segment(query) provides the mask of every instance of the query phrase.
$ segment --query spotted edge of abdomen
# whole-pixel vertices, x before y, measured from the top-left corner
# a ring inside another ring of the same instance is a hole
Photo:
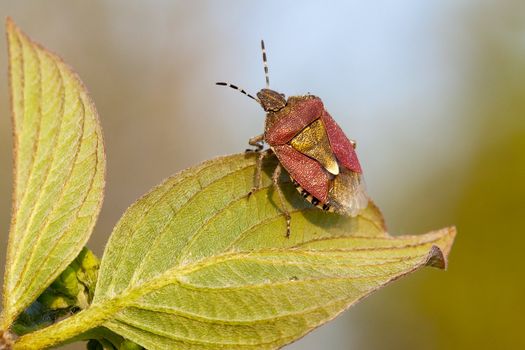
[[[334,212],[334,208],[328,203],[321,204],[320,200],[316,198],[303,188],[302,188],[298,182],[293,179],[292,178],[292,182],[295,187],[300,194],[304,198],[313,205],[320,209],[324,211],[330,212]]]

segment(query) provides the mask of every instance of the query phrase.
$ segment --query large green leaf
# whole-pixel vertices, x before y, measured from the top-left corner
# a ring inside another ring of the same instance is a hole
[[[33,42],[8,19],[7,24],[7,33],[9,48],[9,66],[14,132],[14,152],[15,164],[13,208],[7,255],[3,294],[3,310],[0,328],[7,329],[18,315],[47,288],[78,254],[89,237],[99,212],[103,196],[105,164],[102,136],[96,111],[83,85],[71,69],[56,56]]]
[[[292,216],[290,238],[285,237],[286,225],[268,175],[277,163],[273,157],[266,162],[262,188],[249,197],[255,166],[255,156],[242,154],[215,159],[170,178],[130,207],[115,228],[103,256],[93,303],[88,309],[45,330],[22,337],[18,346],[56,344],[87,329],[103,326],[149,349],[271,349],[280,347],[302,336],[314,328],[332,319],[355,302],[388,283],[425,265],[432,265],[443,268],[455,234],[453,227],[418,236],[391,237],[385,231],[381,214],[373,204],[353,219],[315,209],[299,195],[284,174],[281,180]]]

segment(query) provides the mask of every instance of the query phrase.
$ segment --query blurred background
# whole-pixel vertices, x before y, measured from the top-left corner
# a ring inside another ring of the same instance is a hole
[[[171,174],[212,157],[245,150],[248,138],[262,132],[265,114],[256,103],[232,90],[214,86],[215,81],[228,80],[255,94],[265,84],[258,40],[266,39],[272,88],[290,95],[310,92],[323,98],[326,108],[351,138],[356,139],[370,194],[382,209],[392,234],[415,234],[455,224],[459,231],[446,272],[426,268],[376,293],[335,320],[292,345],[287,349],[525,349],[525,272],[523,266],[525,231],[525,8],[524,0],[356,1],[326,2],[258,1],[84,1],[0,1],[0,17],[11,16],[26,33],[60,55],[75,68],[91,92],[98,109],[104,131],[108,164],[106,195],[100,219],[88,245],[100,256],[112,228],[125,209],[139,196]],[[11,126],[8,106],[6,50],[4,35],[0,35],[0,259],[4,262],[11,197]],[[79,343],[68,348],[83,349]]]

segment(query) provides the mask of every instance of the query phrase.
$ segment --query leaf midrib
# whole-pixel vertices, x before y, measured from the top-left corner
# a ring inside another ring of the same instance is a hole
[[[245,319],[236,319],[214,318],[183,310],[176,308],[157,306],[147,303],[130,303],[127,307],[149,311],[160,312],[166,314],[173,314],[199,321],[210,323],[218,323],[228,325],[244,325],[250,323],[263,323],[269,321],[296,315],[306,312],[315,310],[317,307],[306,308],[299,312],[285,312],[278,315],[261,318]],[[277,286],[285,286],[292,283],[300,284],[315,281],[317,282],[322,281],[347,280],[349,278],[337,277],[330,277],[328,278],[306,279],[295,281],[284,281],[270,284],[272,287]],[[346,297],[342,298],[333,298],[330,300],[341,301],[348,298]],[[260,288],[266,285],[259,284],[250,286]],[[181,282],[181,286],[188,285]],[[209,288],[197,288],[200,289],[211,289]],[[191,287],[187,289],[192,289]]]
[[[115,313],[119,310],[132,305],[136,300],[144,295],[174,283],[191,286],[183,280],[183,277],[202,268],[216,264],[233,260],[244,259],[257,261],[258,263],[275,264],[273,261],[256,259],[255,255],[268,253],[273,254],[279,251],[290,253],[304,253],[309,251],[282,249],[269,249],[255,252],[232,252],[218,255],[204,259],[192,264],[178,266],[159,275],[140,285],[133,285],[122,291],[117,297],[102,299],[98,302],[91,305],[105,309],[114,305],[118,306]],[[244,289],[252,287],[256,288],[269,284],[251,284],[247,286],[233,286],[218,288],[213,288],[214,290],[235,289]],[[358,277],[343,277],[346,279],[378,277],[373,275]],[[425,253],[412,255],[410,259],[425,257]],[[207,288],[204,286],[195,286],[194,287],[202,290]],[[295,283],[299,281],[284,281],[280,283]],[[287,261],[282,260],[282,264],[294,264]],[[402,257],[397,261],[403,261],[407,257]],[[385,265],[383,264],[370,264],[370,266]],[[344,266],[343,264],[333,265],[339,267]],[[426,243],[421,246],[431,245],[430,243]],[[395,247],[394,249],[402,249],[402,247]],[[319,253],[323,251],[321,251],[311,251]],[[313,281],[318,279],[309,279]],[[274,281],[271,285],[275,285]]]
[[[29,257],[25,260],[21,275],[24,275],[28,268],[34,257],[35,251],[47,228],[51,224],[50,220],[56,212],[56,210],[63,197],[68,184],[71,180],[71,176],[75,168],[77,158],[81,147],[81,143],[84,134],[85,118],[85,110],[83,105],[78,98],[82,111],[82,124],[81,128],[82,132],[78,137],[79,142],[76,147],[73,159],[71,161],[72,166],[67,175],[67,177],[61,184],[60,191],[51,209],[41,227],[43,227],[36,234],[36,239],[32,247]],[[56,152],[53,152],[51,158],[51,163],[46,173],[46,176],[42,185],[35,203],[39,201],[47,183],[52,168],[55,160]],[[36,205],[33,205],[30,213],[30,217],[22,235],[22,237],[29,237],[28,233],[34,219]],[[56,142],[58,142],[63,125],[64,119],[64,114],[61,113],[59,128],[55,137]],[[36,273],[29,279],[28,288],[29,290],[38,274],[38,273]],[[53,64],[56,66],[61,78],[62,84],[64,83],[63,73],[53,59]],[[14,290],[18,288],[23,279],[19,278],[14,288]],[[28,184],[29,182],[31,177],[28,177]],[[64,105],[61,110],[64,112]],[[65,95],[65,86],[63,92]],[[39,141],[36,145],[40,145]],[[41,266],[45,266],[44,262]],[[43,86],[40,83],[40,88]],[[32,167],[31,172],[32,174],[33,169]],[[52,248],[48,251],[51,252]]]

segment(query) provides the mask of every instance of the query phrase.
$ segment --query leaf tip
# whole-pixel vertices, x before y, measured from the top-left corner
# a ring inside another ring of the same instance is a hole
[[[453,226],[441,230],[442,238],[439,244],[435,244],[431,247],[426,260],[425,265],[434,267],[446,270],[448,266],[448,257],[457,232],[455,227]]]
[[[13,17],[7,16],[6,16],[5,20],[5,24],[6,30],[9,34],[10,33],[18,29],[18,28],[16,25],[16,24],[12,18]]]
[[[16,39],[20,37],[25,35],[23,33],[21,30],[10,16],[6,16],[5,19],[5,27],[8,45],[8,47],[13,44],[13,40],[18,40]]]

